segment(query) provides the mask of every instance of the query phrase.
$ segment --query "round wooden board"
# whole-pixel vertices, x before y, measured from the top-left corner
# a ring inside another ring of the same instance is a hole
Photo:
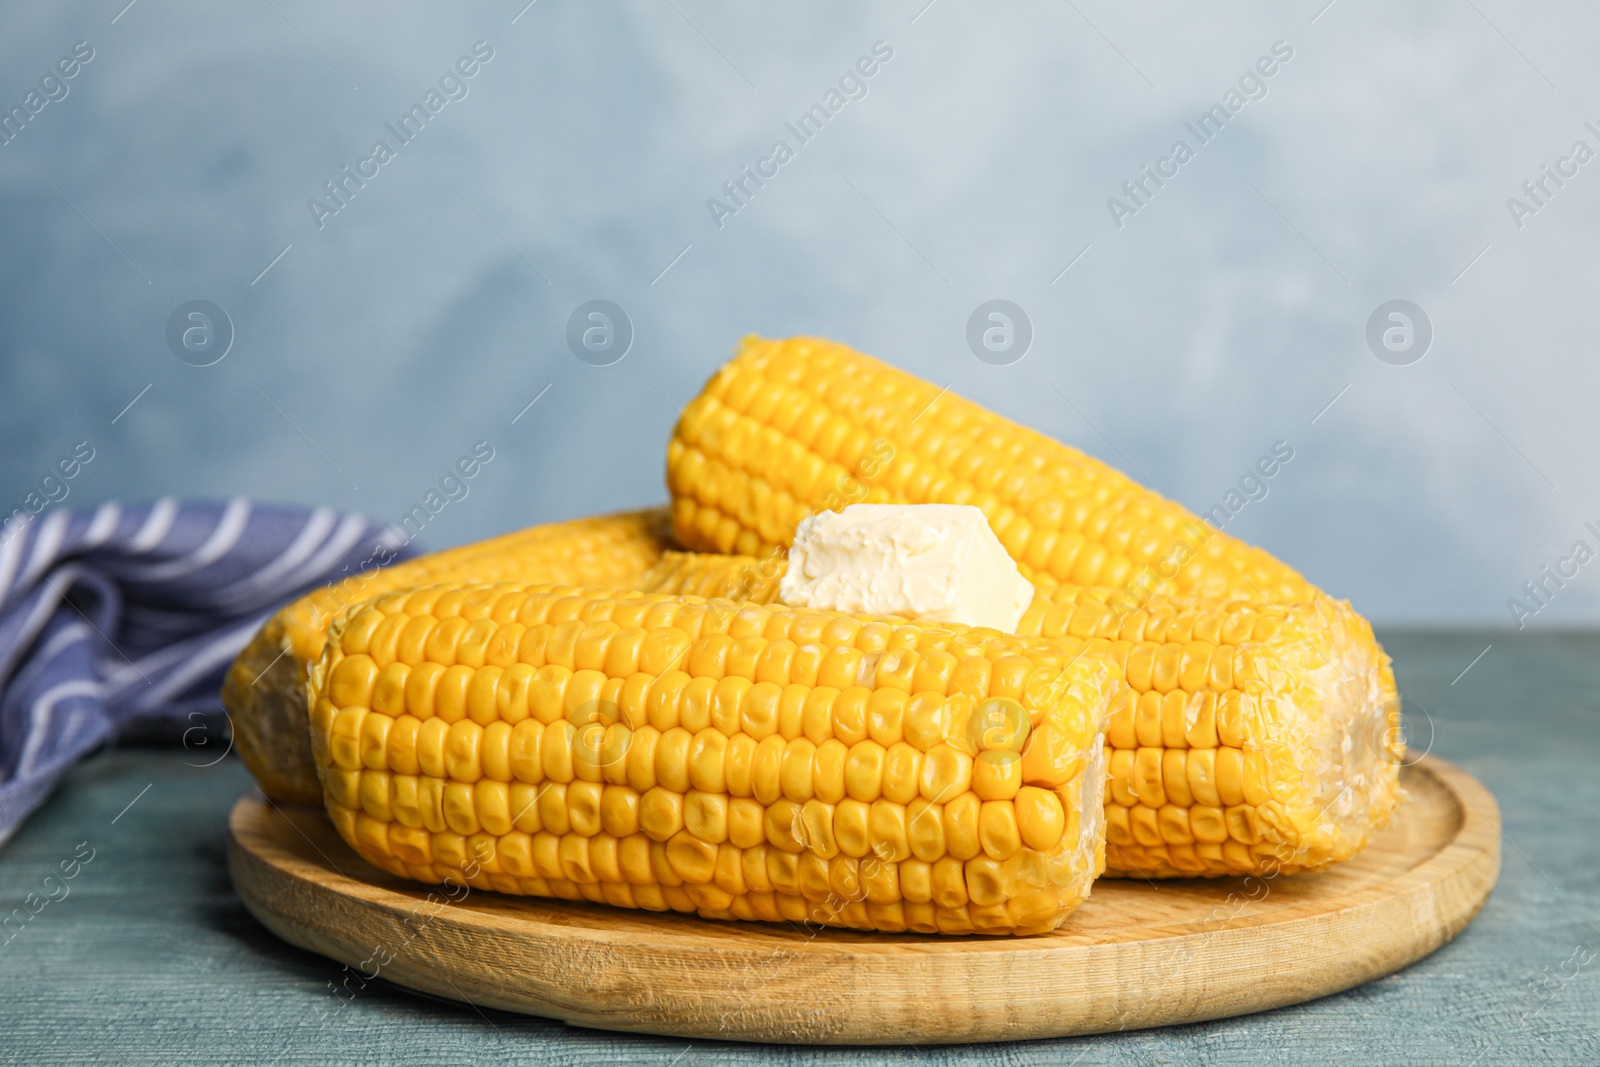
[[[276,808],[253,793],[237,801],[230,820],[230,869],[243,902],[264,925],[291,943],[426,993],[592,1027],[687,1037],[811,1044],[943,1043],[1044,1038],[1190,1022],[1255,1012],[1309,1000],[1386,975],[1432,952],[1463,929],[1489,896],[1499,869],[1499,811],[1491,795],[1472,777],[1440,759],[1426,758],[1401,773],[1409,796],[1394,827],[1379,836],[1357,859],[1325,872],[1266,880],[1099,881],[1088,901],[1056,932],[1026,939],[873,934],[718,921],[470,890],[457,904],[444,899],[441,888],[405,882],[364,863],[341,841],[320,810]]]

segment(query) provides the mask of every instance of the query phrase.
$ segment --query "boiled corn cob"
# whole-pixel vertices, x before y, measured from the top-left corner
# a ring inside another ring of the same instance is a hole
[[[265,794],[276,802],[315,805],[323,799],[310,751],[305,686],[308,667],[323,651],[325,630],[332,617],[352,605],[384,592],[425,582],[554,581],[604,587],[627,587],[638,583],[668,544],[666,511],[659,509],[536,526],[350,577],[308,593],[271,616],[237,658],[226,677],[222,695],[239,753]]]
[[[1103,729],[1119,684],[1103,656],[1074,654],[1065,644],[960,627],[683,597],[538,586],[431,587],[383,595],[334,622],[310,683],[313,746],[332,822],[367,861],[406,878],[719,918],[804,921],[883,931],[1029,933],[1052,929],[1085,897],[1103,861]]]
[[[1181,507],[1085,454],[840,344],[808,337],[776,341],[750,337],[685,408],[669,446],[667,472],[675,539],[686,549],[766,557],[789,544],[801,518],[856,502],[973,504],[984,510],[994,531],[1028,579],[1119,589],[1138,602],[1152,595],[1189,595],[1290,604],[1311,599],[1314,590],[1296,571],[1262,551],[1215,530]]]
[[[1388,823],[1398,797],[1398,769],[1403,753],[1392,671],[1367,622],[1344,603],[1321,596],[1299,605],[1266,605],[1217,600],[1152,598],[1136,609],[1124,611],[1116,591],[1041,584],[1017,634],[1064,639],[1071,647],[1109,655],[1129,687],[1119,696],[1106,741],[1111,786],[1106,796],[1108,873],[1158,877],[1309,871],[1352,857],[1364,846],[1371,831]],[[782,560],[668,551],[645,580],[645,589],[773,602],[783,573]]]

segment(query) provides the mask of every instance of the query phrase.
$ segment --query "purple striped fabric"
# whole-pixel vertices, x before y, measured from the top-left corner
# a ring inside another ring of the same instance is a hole
[[[154,733],[212,744],[212,760],[227,747],[217,692],[227,665],[274,609],[308,588],[413,554],[396,530],[331,510],[265,506],[238,499],[223,503],[162,500],[146,505],[105,504],[93,510],[58,509],[0,528],[0,843],[4,842],[74,762],[109,741]]]

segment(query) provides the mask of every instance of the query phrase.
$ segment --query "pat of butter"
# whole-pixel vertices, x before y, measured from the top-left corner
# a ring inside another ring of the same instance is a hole
[[[838,512],[826,511],[806,518],[798,524],[778,598],[785,604],[864,614],[893,615],[987,627],[1012,634],[1035,593],[992,531],[982,510],[974,506],[938,504],[855,504]]]

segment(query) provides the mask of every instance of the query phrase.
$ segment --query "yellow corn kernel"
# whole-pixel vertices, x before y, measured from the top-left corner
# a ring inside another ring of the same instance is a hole
[[[336,708],[368,707],[371,703],[372,691],[378,675],[378,668],[369,656],[362,654],[344,656],[329,677],[327,695]]]
[[[765,805],[770,805],[782,795],[782,770],[787,744],[783,735],[773,735],[762,740],[757,746],[752,760],[751,787],[754,798]]]
[[[908,839],[913,853],[918,860],[931,863],[947,853],[944,828],[943,806],[931,804],[919,797],[906,806]]]
[[[514,777],[511,765],[511,740],[514,727],[503,720],[492,722],[483,728],[480,744],[480,763],[484,776],[500,782],[510,782]]]
[[[375,770],[381,770],[387,768],[387,738],[394,720],[386,715],[367,715],[362,721],[360,730],[359,747],[361,766]]]
[[[538,790],[536,804],[540,823],[546,831],[563,836],[571,830],[570,816],[567,801],[568,784],[548,782]],[[548,877],[560,877],[558,873],[544,876]]]
[[[391,773],[389,806],[395,820],[403,826],[415,829],[422,826],[422,819],[418,801],[418,779],[413,775]]]
[[[882,782],[882,794],[884,798],[903,804],[910,803],[919,793],[924,760],[924,755],[908,744],[901,741],[885,752]]]
[[[1018,790],[1014,803],[1017,823],[1022,842],[1026,847],[1041,852],[1051,852],[1059,843],[1065,828],[1065,813],[1062,803],[1054,791],[1028,786]]]
[[[944,835],[950,856],[964,861],[977,856],[981,850],[979,819],[983,802],[973,794],[965,793],[944,804],[942,811]]]
[[[811,852],[826,859],[830,859],[838,854],[839,848],[834,832],[834,806],[817,799],[807,800],[801,807],[799,836],[805,847]]]
[[[513,827],[510,793],[509,787],[503,782],[491,780],[479,780],[473,788],[473,801],[479,823],[485,832],[492,835],[500,836],[511,832]]]
[[[984,751],[979,753],[973,764],[972,789],[983,800],[1008,800],[1016,795],[1022,784],[1023,759],[1017,752]]]
[[[476,782],[482,775],[481,752],[483,728],[471,720],[462,720],[452,723],[447,732],[444,744],[444,769],[447,776],[455,781],[469,783]]]
[[[683,828],[683,795],[656,786],[646,792],[640,799],[639,820],[641,831],[653,841],[664,842]]]
[[[604,786],[597,783],[585,781],[575,781],[566,787],[566,810],[571,832],[586,837],[591,837],[600,832],[602,824],[602,803]]]
[[[374,683],[371,698],[371,708],[388,717],[397,717],[405,714],[405,685],[410,673],[410,667],[404,663],[392,662],[380,670]]]
[[[361,735],[363,722],[368,713],[366,708],[358,706],[344,708],[334,713],[327,739],[327,745],[332,764],[346,770],[358,770],[363,766],[361,756]]]
[[[683,816],[685,829],[696,838],[714,844],[719,844],[728,839],[729,827],[728,796],[719,793],[691,791],[684,798]]]
[[[792,801],[802,802],[814,796],[814,763],[816,747],[812,742],[804,738],[797,738],[785,747],[780,772],[780,784],[783,795]]]
[[[443,788],[442,807],[445,823],[454,832],[465,835],[477,832],[480,826],[476,811],[476,805],[472,787],[466,783],[451,781],[444,784]]]
[[[662,734],[655,748],[655,779],[663,788],[678,793],[686,792],[690,786],[688,754],[694,735],[684,727],[675,727]]]
[[[1007,860],[1023,846],[1014,805],[1009,800],[982,801],[979,816],[979,834],[980,844],[985,854],[996,860]]]
[[[932,897],[933,902],[942,908],[954,908],[964,906],[968,901],[968,897],[964,865],[962,861],[953,856],[947,856],[933,863],[931,871]]]
[[[840,851],[847,856],[858,858],[867,855],[871,845],[869,833],[869,805],[859,800],[851,798],[842,800],[835,805],[833,834]]]
[[[465,665],[455,664],[446,667],[440,677],[435,691],[433,708],[434,714],[447,723],[454,723],[462,720],[467,715],[467,689],[476,673],[474,669]]]
[[[703,792],[721,794],[727,792],[725,776],[725,762],[729,735],[715,728],[708,727],[696,733],[691,740],[686,756],[689,788]]]
[[[829,738],[817,746],[814,758],[814,773],[813,792],[818,799],[829,804],[835,804],[845,796],[845,766],[850,749],[837,739]]]
[[[906,859],[912,854],[911,839],[906,807],[884,798],[873,802],[869,810],[869,848],[873,855],[882,862],[896,863]]]
[[[923,763],[918,785],[919,794],[931,802],[946,802],[967,792],[972,784],[972,757],[947,744],[936,746],[928,752]]]
[[[362,771],[340,768],[330,768],[326,776],[325,785],[328,797],[340,806],[353,809],[360,805],[360,795]]]
[[[1169,846],[1180,846],[1192,844],[1194,840],[1190,827],[1186,809],[1170,804],[1161,808],[1157,813],[1157,825],[1162,841]]]
[[[881,792],[884,768],[884,749],[873,740],[859,742],[849,748],[844,767],[844,782],[846,791],[850,797],[858,801],[867,802],[877,799]]]
[[[748,798],[732,798],[728,806],[728,840],[737,848],[748,849],[758,846],[765,841],[764,820],[765,810],[760,803]]]
[[[601,825],[606,833],[620,839],[628,837],[638,832],[640,798],[636,791],[626,785],[608,785],[603,789],[600,804]]]
[[[1226,747],[1216,750],[1215,765],[1216,787],[1223,804],[1229,806],[1241,804],[1244,800],[1244,764],[1243,753],[1237,748]]]

